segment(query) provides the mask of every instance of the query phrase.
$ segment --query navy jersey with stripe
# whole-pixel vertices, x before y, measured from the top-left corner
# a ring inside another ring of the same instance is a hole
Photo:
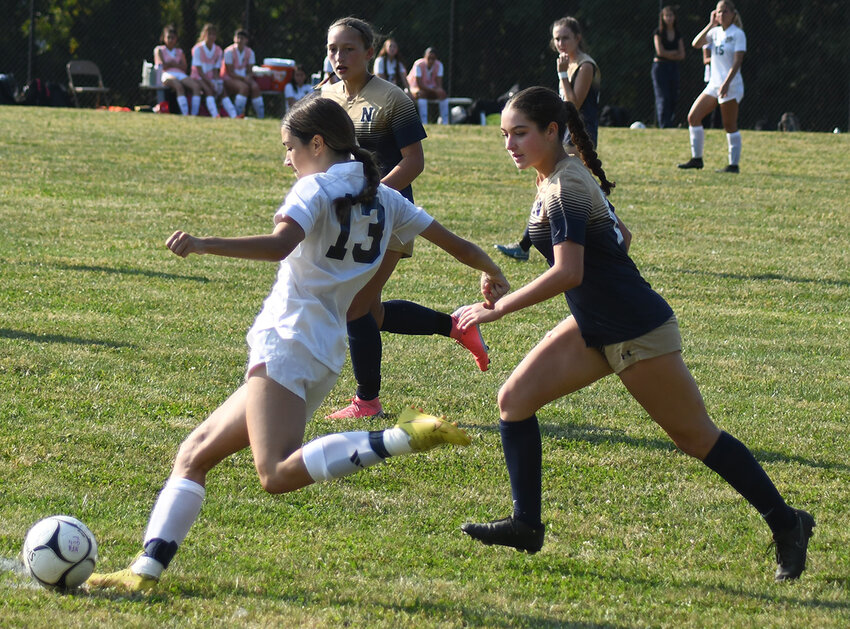
[[[552,174],[538,184],[538,193],[529,220],[529,231],[533,244],[545,257],[550,265],[554,265],[554,246],[568,240],[584,246],[584,272],[582,284],[567,291],[566,296],[571,311],[588,346],[597,347],[636,338],[656,328],[672,316],[672,310],[665,300],[650,287],[626,252],[623,237],[618,228],[614,210],[590,172],[577,157],[569,156],[559,162]]]
[[[345,109],[353,121],[358,142],[360,146],[374,153],[383,177],[393,169],[402,159],[401,149],[424,139],[426,134],[413,101],[397,86],[376,76],[371,76],[355,98],[349,100],[343,80],[333,84],[326,84],[322,89],[322,96],[334,100]],[[412,202],[413,198],[411,185],[406,187],[400,193]]]

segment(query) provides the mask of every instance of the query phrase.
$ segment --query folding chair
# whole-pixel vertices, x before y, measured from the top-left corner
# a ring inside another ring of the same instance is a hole
[[[69,90],[71,93],[76,107],[80,107],[79,96],[85,94],[95,94],[96,98],[96,107],[100,106],[100,96],[105,95],[108,106],[110,89],[104,86],[99,68],[94,62],[86,60],[73,60],[67,63],[66,67],[69,83]]]

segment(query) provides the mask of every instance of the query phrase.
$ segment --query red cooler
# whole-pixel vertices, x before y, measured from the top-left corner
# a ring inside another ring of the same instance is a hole
[[[294,73],[295,61],[290,59],[274,58],[265,58],[263,62],[263,67],[271,70],[271,90],[279,91],[283,91],[286,84],[290,82]]]

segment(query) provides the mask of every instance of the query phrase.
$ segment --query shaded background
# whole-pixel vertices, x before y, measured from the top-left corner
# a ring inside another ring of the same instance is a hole
[[[320,70],[327,26],[339,17],[354,14],[371,22],[380,33],[398,38],[407,67],[429,46],[434,46],[447,68],[446,82],[452,95],[493,100],[515,84],[556,86],[554,54],[549,47],[549,25],[557,18],[572,14],[583,24],[586,49],[597,60],[602,72],[601,104],[626,108],[629,119],[654,124],[654,99],[651,82],[652,34],[657,24],[659,1],[644,0],[622,3],[599,0],[556,2],[552,0],[401,0],[375,4],[337,0],[113,0],[0,0],[0,73],[14,73],[20,88],[31,77],[66,84],[65,63],[74,58],[93,60],[99,65],[106,85],[114,89],[112,104],[130,105],[150,103],[152,95],[138,91],[142,61],[150,60],[164,23],[175,23],[187,55],[205,21],[219,26],[218,44],[227,46],[236,27],[248,28],[259,63],[265,57],[287,57],[305,65],[309,73]],[[737,2],[749,45],[742,71],[747,88],[739,120],[741,127],[774,129],[784,111],[795,112],[804,130],[847,130],[850,117],[850,15],[846,0],[815,0],[803,3],[789,0]],[[681,68],[682,81],[675,123],[684,125],[688,108],[703,86],[701,52],[690,48]],[[687,44],[706,23],[716,2],[700,0],[679,5],[679,25]],[[30,48],[30,11],[34,16]]]

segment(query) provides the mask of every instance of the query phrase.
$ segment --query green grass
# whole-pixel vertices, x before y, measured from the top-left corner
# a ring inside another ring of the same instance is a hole
[[[790,503],[809,509],[818,520],[808,570],[797,584],[774,584],[768,530],[754,511],[701,463],[680,454],[613,377],[542,409],[546,545],[534,557],[475,544],[458,531],[464,520],[503,517],[511,507],[497,427],[497,389],[527,350],[567,313],[563,300],[552,300],[485,327],[493,367],[482,375],[460,347],[444,339],[384,335],[384,405],[394,412],[411,403],[456,420],[475,437],[472,447],[403,458],[357,475],[280,497],[263,494],[248,451],[238,454],[211,473],[203,512],[155,594],[141,597],[52,593],[33,586],[12,564],[29,526],[43,516],[64,512],[80,518],[97,533],[102,570],[122,568],[137,551],[150,508],[184,436],[241,383],[246,355],[244,335],[274,279],[275,265],[209,257],[181,260],[166,251],[163,240],[177,228],[201,234],[240,235],[270,231],[273,212],[294,178],[283,168],[276,121],[212,121],[166,116],[4,107],[0,117],[0,549],[0,626],[21,626],[681,627],[845,627],[850,625],[850,461],[850,363],[850,280],[848,146],[845,136],[744,132],[744,159],[739,177],[713,173],[725,160],[725,136],[707,131],[705,171],[678,171],[674,164],[687,158],[687,131],[601,129],[601,158],[617,187],[611,199],[634,233],[633,255],[648,280],[668,299],[680,317],[686,356],[717,423],[749,445]],[[429,127],[426,172],[415,182],[417,200],[445,225],[487,248],[518,237],[533,196],[533,174],[515,172],[494,126]],[[477,277],[425,242],[418,242],[415,257],[403,263],[384,293],[448,311],[476,299]],[[500,259],[512,284],[520,286],[545,268],[539,256],[524,264]],[[349,365],[317,417],[341,405],[354,389]],[[316,420],[308,425],[308,438],[365,424]]]

